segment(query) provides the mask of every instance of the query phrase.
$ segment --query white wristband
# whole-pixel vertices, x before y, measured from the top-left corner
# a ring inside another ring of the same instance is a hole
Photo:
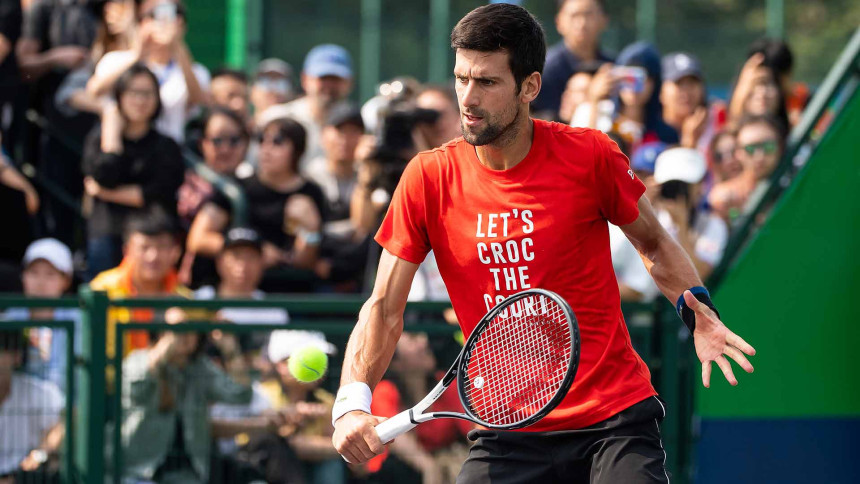
[[[363,382],[354,382],[343,386],[338,391],[332,411],[332,426],[342,416],[347,413],[355,410],[359,410],[369,414],[371,413],[370,407],[372,398],[372,393],[368,385]]]

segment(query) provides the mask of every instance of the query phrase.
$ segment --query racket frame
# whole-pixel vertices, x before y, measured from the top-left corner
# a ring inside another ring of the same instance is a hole
[[[555,293],[544,289],[529,289],[510,296],[498,304],[480,320],[469,336],[455,361],[445,375],[423,399],[412,407],[399,413],[376,426],[377,432],[383,444],[410,430],[419,424],[437,418],[456,418],[473,422],[486,427],[499,430],[511,430],[525,427],[537,422],[556,407],[566,395],[576,375],[580,356],[580,341],[578,324],[574,314],[565,300]],[[537,412],[524,420],[505,425],[491,424],[472,414],[465,398],[466,372],[468,361],[466,356],[471,346],[491,321],[502,311],[511,307],[512,303],[524,298],[536,295],[542,295],[552,300],[560,306],[566,317],[571,334],[571,343],[573,354],[566,370],[565,377],[552,399]],[[445,411],[424,413],[439,398],[456,378],[458,394],[465,413]]]

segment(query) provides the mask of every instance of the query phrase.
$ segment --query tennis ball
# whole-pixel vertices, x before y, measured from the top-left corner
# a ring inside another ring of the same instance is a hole
[[[290,372],[298,381],[307,383],[315,381],[322,377],[327,368],[328,358],[324,352],[315,346],[306,346],[299,349],[290,356],[288,363],[288,367]]]

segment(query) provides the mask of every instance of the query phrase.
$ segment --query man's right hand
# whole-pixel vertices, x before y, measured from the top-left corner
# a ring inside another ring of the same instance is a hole
[[[336,450],[351,464],[361,464],[365,463],[374,457],[384,452],[385,447],[376,433],[375,426],[387,419],[381,417],[377,417],[361,411],[357,410],[346,413],[336,421],[332,442]]]

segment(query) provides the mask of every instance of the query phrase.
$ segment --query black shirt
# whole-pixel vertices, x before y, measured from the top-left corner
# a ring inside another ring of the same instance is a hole
[[[277,191],[262,184],[256,174],[250,177],[237,179],[237,183],[243,190],[247,198],[249,213],[248,223],[258,231],[263,239],[285,250],[292,247],[294,237],[288,235],[284,232],[285,210],[287,201],[292,197],[301,194],[311,198],[319,211],[321,218],[325,221],[325,198],[319,186],[309,181],[305,180],[299,188],[291,191]],[[228,198],[217,191],[210,200],[225,211],[231,211],[231,206]]]
[[[101,127],[97,126],[86,139],[83,163],[84,174],[91,176],[102,186],[110,189],[125,185],[140,185],[143,193],[145,209],[158,204],[169,215],[176,217],[177,205],[177,191],[184,179],[185,167],[179,147],[176,142],[152,129],[142,138],[138,140],[123,139],[123,154],[102,153],[101,148]],[[127,218],[139,209],[95,199],[88,225],[90,238],[108,235],[121,235]]]
[[[11,50],[0,64],[0,86],[4,87],[11,86],[16,86],[20,84],[20,80],[15,51],[15,45],[21,35],[21,25],[23,20],[20,0],[0,0],[0,33],[11,43]]]

